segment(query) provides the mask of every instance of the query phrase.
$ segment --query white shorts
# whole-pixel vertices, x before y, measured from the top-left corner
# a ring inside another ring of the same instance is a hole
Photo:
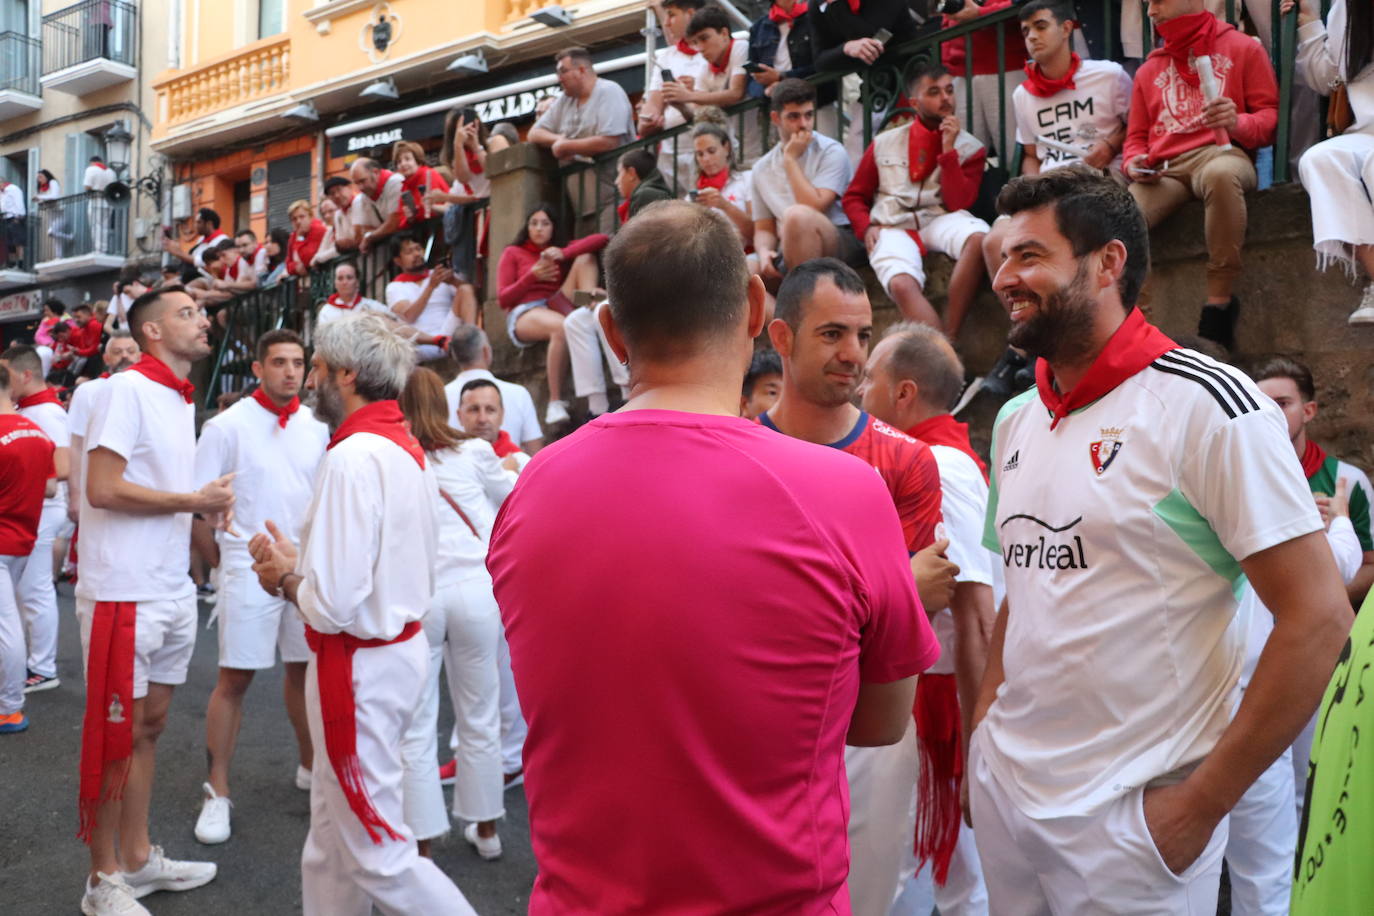
[[[198,619],[196,596],[190,595],[179,599],[138,602],[136,611],[133,692],[135,700],[147,696],[149,682],[175,686],[185,683],[194,647]],[[76,609],[80,625],[84,668],[87,662],[95,601],[77,597]]]
[[[924,288],[926,279],[920,247],[906,229],[883,228],[868,261],[886,291],[890,292],[890,282],[901,274],[910,275]],[[922,227],[919,233],[927,253],[941,253],[957,259],[973,235],[988,232],[990,227],[981,219],[965,211],[958,211],[939,216]]]
[[[223,577],[217,604],[218,622],[219,667],[248,670],[260,670],[274,667],[278,649],[283,662],[309,662],[310,653],[305,637],[304,623],[294,608],[285,599],[268,595],[249,566],[229,551],[222,552]]]

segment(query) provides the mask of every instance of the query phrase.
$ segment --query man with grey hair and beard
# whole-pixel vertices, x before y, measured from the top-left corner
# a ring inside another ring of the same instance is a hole
[[[312,779],[311,826],[301,858],[304,914],[366,914],[373,906],[394,914],[475,913],[462,894],[431,860],[421,857],[403,814],[401,740],[419,703],[428,675],[428,645],[416,636],[433,593],[437,540],[435,518],[416,514],[415,507],[431,505],[437,485],[420,446],[410,434],[396,400],[414,365],[414,349],[395,336],[381,318],[366,314],[344,318],[318,329],[308,386],[315,415],[333,429],[297,549],[270,519],[248,545],[262,588],[295,604],[305,621],[312,655],[306,674],[306,706],[313,747],[324,748],[327,761],[317,756]]]

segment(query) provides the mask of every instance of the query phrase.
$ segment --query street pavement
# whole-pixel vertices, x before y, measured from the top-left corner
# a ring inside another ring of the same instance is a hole
[[[308,828],[309,794],[294,788],[296,754],[294,737],[282,705],[281,667],[258,673],[246,699],[243,725],[232,769],[233,837],[225,844],[204,847],[192,836],[205,778],[204,723],[206,704],[218,670],[216,633],[203,627],[212,608],[202,603],[199,635],[187,683],[176,690],[166,732],[160,737],[151,822],[151,837],[170,857],[218,862],[219,874],[211,884],[190,892],[153,894],[141,901],[156,915],[285,914],[301,912],[299,857]],[[0,736],[0,912],[12,916],[78,913],[88,862],[85,848],[77,838],[77,779],[84,697],[78,629],[70,584],[59,585],[61,624],[58,665],[61,687],[26,697],[31,726],[25,733]],[[457,830],[434,845],[434,859],[481,914],[525,914],[536,869],[529,843],[527,810],[522,787],[506,792],[507,816],[500,826],[504,855],[493,863],[480,860]],[[446,691],[441,691],[440,736],[448,735],[453,716]],[[447,759],[447,741],[440,739],[440,759]]]

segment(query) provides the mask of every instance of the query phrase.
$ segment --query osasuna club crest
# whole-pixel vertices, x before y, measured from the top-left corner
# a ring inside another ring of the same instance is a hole
[[[1100,428],[1101,439],[1090,444],[1090,454],[1094,469],[1097,475],[1102,475],[1114,460],[1123,445],[1121,438],[1124,430],[1120,428]]]

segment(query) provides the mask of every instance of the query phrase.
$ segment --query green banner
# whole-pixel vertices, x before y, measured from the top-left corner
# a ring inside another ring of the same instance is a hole
[[[1303,821],[1300,828],[1291,911],[1292,916],[1316,916],[1368,912],[1374,897],[1374,590],[1365,601],[1330,682],[1318,714],[1307,779]]]

